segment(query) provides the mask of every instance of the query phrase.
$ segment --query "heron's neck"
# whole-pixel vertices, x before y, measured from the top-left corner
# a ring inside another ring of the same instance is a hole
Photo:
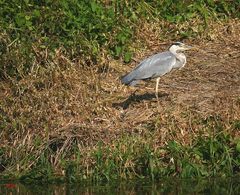
[[[172,54],[176,55],[175,56],[180,62],[185,63],[186,63],[186,57],[184,53],[177,53],[176,50],[175,50],[171,48],[169,50]]]

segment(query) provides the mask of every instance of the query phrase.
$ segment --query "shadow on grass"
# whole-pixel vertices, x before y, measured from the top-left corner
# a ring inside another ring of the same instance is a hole
[[[113,103],[112,106],[116,108],[118,107],[122,107],[125,110],[126,109],[132,104],[143,101],[144,100],[150,101],[150,100],[154,99],[154,101],[157,101],[155,93],[148,93],[148,92],[143,94],[137,95],[136,96],[136,92],[135,92],[132,94],[125,100],[123,102]],[[166,93],[161,93],[163,94],[158,94],[159,99],[160,101],[162,97],[168,96],[168,94]]]

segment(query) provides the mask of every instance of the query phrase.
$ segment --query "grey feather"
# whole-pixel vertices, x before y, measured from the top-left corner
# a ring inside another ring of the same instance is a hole
[[[135,69],[125,76],[121,80],[123,84],[134,86],[137,82],[135,81],[142,80],[152,78],[156,78],[162,76],[167,73],[170,72],[177,60],[175,56],[171,52],[167,51],[168,52],[159,53],[151,56],[140,63]]]

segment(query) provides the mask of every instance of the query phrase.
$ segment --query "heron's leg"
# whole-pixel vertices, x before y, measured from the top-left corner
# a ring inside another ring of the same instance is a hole
[[[160,79],[160,77],[156,79],[156,87],[155,91],[157,100],[158,100],[158,87]]]

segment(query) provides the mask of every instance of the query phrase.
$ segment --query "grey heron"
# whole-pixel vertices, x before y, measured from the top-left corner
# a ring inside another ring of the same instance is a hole
[[[136,66],[136,68],[126,75],[121,79],[121,82],[126,85],[133,86],[137,84],[139,80],[143,80],[156,78],[156,86],[155,90],[157,99],[158,99],[158,88],[160,77],[171,71],[173,69],[183,68],[185,66],[186,62],[186,57],[184,53],[182,53],[183,51],[191,49],[192,47],[180,42],[176,42],[171,45],[171,46],[168,51],[167,51],[153,55],[140,62],[140,64]]]

